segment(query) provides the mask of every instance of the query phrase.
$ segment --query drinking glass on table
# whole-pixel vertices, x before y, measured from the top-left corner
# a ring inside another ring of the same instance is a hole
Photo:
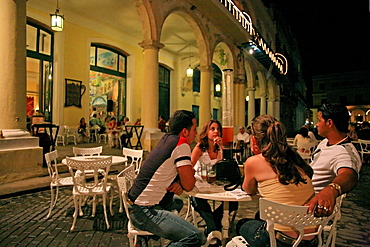
[[[201,168],[200,170],[202,179],[206,180],[207,178],[208,171],[210,167],[210,164],[204,162],[200,162],[200,168]]]
[[[216,180],[216,171],[213,167],[209,167],[209,168],[207,172],[207,182],[210,183],[214,183]]]

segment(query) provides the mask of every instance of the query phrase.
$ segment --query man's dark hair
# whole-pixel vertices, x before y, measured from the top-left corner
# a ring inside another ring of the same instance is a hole
[[[308,129],[303,127],[302,127],[299,132],[300,132],[300,134],[304,137],[308,137]]]
[[[195,117],[195,113],[190,111],[184,110],[178,110],[176,111],[175,111],[169,121],[169,132],[174,134],[177,135],[185,128],[189,130],[190,130],[193,124],[193,120]]]
[[[346,107],[338,103],[334,103],[330,104],[326,103],[321,106],[319,110],[320,111],[322,112],[322,116],[326,122],[330,118],[334,123],[338,131],[341,132],[347,133],[349,131],[348,128],[349,119],[350,117],[348,111]]]

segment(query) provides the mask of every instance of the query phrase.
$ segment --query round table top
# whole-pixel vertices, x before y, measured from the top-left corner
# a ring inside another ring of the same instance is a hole
[[[68,158],[72,158],[76,160],[87,161],[95,160],[109,157],[111,156],[73,156],[75,157],[70,157]],[[120,156],[112,156],[112,165],[114,165],[122,163],[127,162],[128,159],[124,157]],[[66,165],[67,163],[67,162],[66,158],[62,160],[62,163]]]
[[[185,193],[187,194],[194,197],[212,200],[221,201],[251,201],[252,197],[240,189],[238,189],[231,191],[225,191],[224,189],[224,185],[209,184],[205,181],[201,181],[197,180],[195,187],[190,191]]]

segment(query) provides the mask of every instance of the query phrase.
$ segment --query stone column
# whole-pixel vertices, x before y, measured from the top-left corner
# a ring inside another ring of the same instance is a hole
[[[65,37],[65,32],[54,32],[54,46],[53,69],[53,122],[61,127],[64,125],[64,112],[65,90],[64,71]]]
[[[278,99],[274,101],[274,108],[275,118],[278,120],[280,120],[280,100]]]
[[[260,107],[261,115],[265,115],[267,111],[267,107],[266,103],[267,104],[266,100],[266,96],[265,94],[261,94],[261,100]]]
[[[29,132],[21,129],[26,129],[26,0],[0,0],[0,52],[1,56],[0,63],[0,73],[1,77],[0,84],[1,91],[0,110],[0,129],[5,138],[0,137],[0,170],[2,175],[0,179],[0,184],[7,183],[32,177],[40,176],[44,172],[42,168],[43,156],[42,149],[39,145],[39,138],[31,136]]]
[[[235,99],[234,103],[235,109],[234,107],[235,115],[234,113],[235,119],[235,125],[239,127],[245,125],[245,96],[246,98],[245,92],[246,74],[245,65],[245,61],[244,52],[240,51],[237,57],[236,69],[235,76],[236,76],[235,83]],[[236,133],[239,129],[235,129]]]
[[[223,69],[224,75],[224,79],[222,95],[222,105],[223,109],[222,120],[222,125],[225,126],[233,126],[234,124],[234,120],[233,118],[234,114],[233,99],[234,99],[233,95],[233,91],[232,74],[233,70],[231,69],[225,69],[224,71]]]
[[[0,3],[0,52],[1,56],[0,63],[0,76],[1,74],[0,86],[2,93],[2,98],[0,102],[0,129],[26,129],[26,1],[22,0],[2,0]]]
[[[141,119],[141,123],[145,126],[146,130],[151,129],[158,129],[158,110],[159,94],[158,61],[158,55],[159,51],[164,45],[156,41],[152,40],[146,40],[138,44],[144,48],[144,63],[143,65],[145,69],[143,88],[142,94]]]
[[[267,114],[271,116],[274,116],[275,117],[274,103],[275,99],[271,98],[269,98],[268,101],[268,110]]]
[[[255,116],[255,93],[256,89],[254,88],[247,88],[248,96],[249,96],[248,107],[248,124],[250,124]]]
[[[212,112],[211,111],[211,76],[213,68],[210,66],[200,66],[197,68],[201,71],[200,78],[200,96],[199,117],[199,126],[203,126],[211,117]]]
[[[241,126],[245,126],[245,87],[244,83],[238,83],[236,84],[235,85],[235,109],[235,125],[239,127]]]

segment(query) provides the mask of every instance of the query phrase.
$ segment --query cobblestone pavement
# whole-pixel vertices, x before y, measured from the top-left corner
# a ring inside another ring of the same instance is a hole
[[[109,220],[112,228],[107,231],[101,205],[98,205],[95,219],[91,215],[91,205],[89,202],[83,207],[84,217],[78,217],[74,233],[69,231],[72,223],[72,216],[74,209],[71,193],[71,187],[61,187],[58,201],[51,217],[46,219],[49,207],[50,194],[50,190],[46,188],[38,191],[29,191],[25,194],[14,195],[9,197],[2,196],[0,200],[0,246],[112,246],[116,247],[121,246],[128,246],[127,231],[126,227],[127,221],[125,214],[118,212],[119,203],[117,193],[114,202],[114,216],[109,216]],[[351,246],[370,246],[370,206],[368,193],[370,188],[370,168],[369,164],[365,164],[362,170],[359,184],[354,191],[351,192],[344,201],[342,208],[342,217],[338,224],[338,233],[336,245],[340,247]],[[252,217],[257,210],[257,201],[240,203],[236,220],[246,217]],[[187,199],[184,195],[185,206],[179,215],[184,216],[187,206]],[[197,219],[199,228],[204,228],[204,223],[199,216]],[[153,246],[160,246],[159,242],[150,241]],[[234,230],[235,223],[231,230],[231,236],[235,235]]]

